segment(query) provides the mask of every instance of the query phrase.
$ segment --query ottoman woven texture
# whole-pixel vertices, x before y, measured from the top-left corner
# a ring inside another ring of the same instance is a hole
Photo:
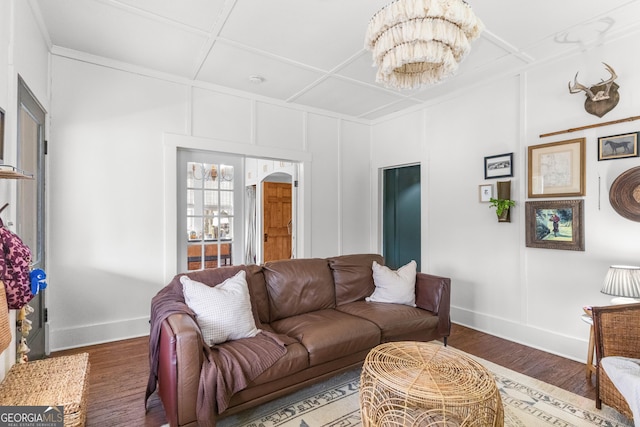
[[[419,342],[393,342],[379,345],[367,355],[362,369],[360,387],[360,404],[363,427],[380,427],[401,426],[405,427],[450,426],[504,426],[504,411],[500,395],[493,376],[488,370],[465,354],[439,344]]]

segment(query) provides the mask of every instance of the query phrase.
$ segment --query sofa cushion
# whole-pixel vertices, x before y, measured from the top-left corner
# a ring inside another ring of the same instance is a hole
[[[300,341],[308,349],[310,366],[315,366],[365,350],[371,349],[380,343],[380,330],[376,325],[362,318],[332,309],[327,309],[290,317],[274,322],[270,325],[278,332],[286,334]]]
[[[307,350],[301,343],[294,343],[286,346],[287,351],[285,355],[283,356],[273,365],[248,384],[248,388],[255,385],[263,384],[289,376],[301,371],[309,367],[309,359]]]
[[[183,292],[186,304],[195,313],[197,322],[201,330],[205,343],[211,346],[230,340],[253,337],[258,334],[253,315],[245,271],[241,270],[236,275],[213,287],[191,279],[187,276],[180,277],[180,281],[183,286]]]
[[[245,266],[239,265],[227,266],[216,268],[200,270],[187,273],[186,276],[192,279],[210,286],[215,286],[221,283],[225,280],[236,275],[240,270],[245,270]]]
[[[262,328],[262,323],[268,323],[270,319],[269,316],[269,299],[263,272],[261,266],[255,265],[247,265],[246,268],[247,281],[251,298],[251,303],[258,328]]]
[[[417,334],[419,337],[424,330],[425,334],[437,327],[439,318],[428,311],[418,308],[400,304],[381,303],[361,301],[351,303],[340,306],[336,309],[342,312],[365,319],[377,325],[381,331],[381,340],[384,342],[404,339],[410,334]]]
[[[366,301],[388,303],[405,304],[415,307],[415,290],[416,272],[417,264],[414,260],[394,271],[387,267],[381,265],[374,261],[372,265],[373,278],[375,286],[375,290],[371,296],[366,298]]]
[[[383,264],[383,256],[376,254],[357,254],[353,255],[346,255],[328,258],[330,268],[331,268],[335,284],[336,302],[337,306],[355,301],[362,300],[366,297],[370,296],[375,290],[372,271],[372,264],[375,260],[378,264]]]
[[[285,260],[268,262],[263,266],[263,270],[270,301],[270,322],[309,312],[335,307],[335,291],[332,274],[326,259],[291,259]]]
[[[246,278],[249,288],[254,319],[258,328],[262,327],[262,322],[269,322],[269,313],[268,298],[261,266],[253,265],[235,265],[233,266],[225,266],[195,271],[187,273],[186,276],[192,279],[210,286],[214,286],[233,276],[242,270],[246,270]]]

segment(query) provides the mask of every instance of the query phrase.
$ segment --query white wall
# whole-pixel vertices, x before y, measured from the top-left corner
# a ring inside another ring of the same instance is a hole
[[[341,144],[339,161],[340,167],[339,173],[340,189],[339,233],[341,247],[339,252],[343,254],[349,254],[367,252],[377,252],[374,247],[370,228],[372,213],[370,206],[370,197],[372,185],[369,177],[370,165],[370,126],[344,121],[341,128],[341,132],[343,143]]]
[[[308,203],[301,214],[308,220],[303,238],[306,256],[329,256],[341,253],[341,242],[352,252],[369,251],[369,218],[360,219],[360,211],[340,213],[342,188],[365,187],[350,204],[369,205],[369,187],[359,182],[344,183],[340,173],[340,153],[344,150],[349,162],[358,170],[369,171],[369,154],[359,157],[348,150],[366,148],[368,126],[345,119],[308,111],[221,88],[194,86],[189,82],[150,72],[146,73],[104,60],[99,63],[78,53],[54,51],[52,66],[52,117],[50,143],[50,194],[49,308],[51,351],[147,334],[150,301],[175,272],[175,169],[175,147],[183,146],[244,154],[252,157],[303,160],[310,170],[302,171],[302,191],[306,191]],[[341,221],[360,225],[343,236],[339,235]]]
[[[323,236],[314,236],[312,253],[308,256],[315,257],[326,257],[339,253],[340,245],[339,227],[340,221],[340,183],[339,179],[340,163],[340,143],[339,124],[337,120],[327,117],[316,115],[310,115],[308,127],[309,131],[308,140],[309,146],[314,154],[311,175],[311,193],[313,197],[310,215],[306,217],[311,219],[311,230],[322,230]]]
[[[8,103],[9,75],[9,55],[11,39],[11,6],[9,2],[0,2],[0,107],[6,112]]]
[[[53,63],[52,116],[49,146],[50,248],[48,255],[49,297],[48,303],[52,350],[148,333],[149,298],[156,293],[164,278],[164,217],[163,158],[162,145],[163,131],[183,133],[186,127],[188,90],[182,85],[55,56]]]
[[[17,88],[19,74],[45,109],[49,110],[49,66],[48,41],[41,32],[28,2],[13,0],[0,2],[0,107],[5,111],[4,164],[16,165],[18,156],[17,147]],[[14,232],[20,224],[20,218],[16,210],[16,182],[12,180],[0,180],[0,206],[7,202],[9,206],[2,214],[2,220]],[[14,341],[0,356],[0,378],[3,378],[6,371],[15,362],[15,329],[12,330]],[[12,310],[10,314],[10,326],[15,325],[16,312]]]
[[[379,168],[420,161],[423,166],[423,230],[423,271],[452,277],[452,321],[584,362],[587,352],[588,326],[580,320],[583,305],[607,305],[610,298],[599,293],[608,266],[615,263],[638,265],[640,261],[640,225],[617,215],[608,202],[608,189],[619,174],[640,164],[640,158],[597,161],[597,137],[640,130],[640,122],[632,122],[540,139],[540,134],[633,116],[640,107],[639,90],[640,80],[636,76],[639,58],[628,54],[640,42],[640,36],[636,35],[598,48],[593,51],[547,64],[516,77],[506,78],[444,100],[437,100],[421,110],[390,118],[373,126],[372,180],[376,179]],[[585,252],[525,247],[526,158],[528,146],[577,138],[587,137],[586,168],[587,187],[584,199]],[[510,192],[517,203],[511,214],[511,223],[498,223],[493,209],[478,201],[478,185],[507,179],[484,180],[483,157],[514,152],[514,175]],[[579,69],[581,81],[594,84],[607,75],[603,61],[613,66],[619,75],[621,98],[619,105],[602,120],[583,111],[584,95],[571,95],[566,85]],[[377,209],[376,188],[372,192],[372,210]],[[375,236],[379,219],[377,213],[372,222]]]

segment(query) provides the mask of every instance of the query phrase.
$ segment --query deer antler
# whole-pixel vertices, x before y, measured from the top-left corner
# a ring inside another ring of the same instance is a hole
[[[603,65],[604,63],[606,69],[608,70],[611,75],[611,77],[610,79],[606,81],[602,81],[601,85],[602,84],[608,85],[607,86],[607,92],[608,90],[608,89],[616,78],[618,77],[613,68],[607,64],[603,62]]]
[[[592,101],[598,101],[602,100],[609,99],[609,92],[612,85],[617,76],[613,68],[607,64],[603,62],[604,65],[611,75],[610,79],[606,80],[607,81],[602,80],[597,86],[605,85],[605,90],[601,90],[594,94],[592,90],[577,82],[578,73],[575,74],[573,86],[569,81],[569,89],[570,93],[577,93],[584,90]]]
[[[574,82],[572,86],[570,81],[568,84],[569,90],[572,94],[578,93],[581,91],[585,91],[591,100],[595,97],[592,91],[588,88],[581,84],[577,82],[577,77],[579,72],[577,72],[574,78]]]

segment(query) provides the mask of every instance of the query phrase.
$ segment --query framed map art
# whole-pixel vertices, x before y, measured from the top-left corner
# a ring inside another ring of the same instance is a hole
[[[528,197],[532,198],[541,197],[562,197],[585,196],[585,138],[579,138],[570,140],[537,145],[528,147]]]

